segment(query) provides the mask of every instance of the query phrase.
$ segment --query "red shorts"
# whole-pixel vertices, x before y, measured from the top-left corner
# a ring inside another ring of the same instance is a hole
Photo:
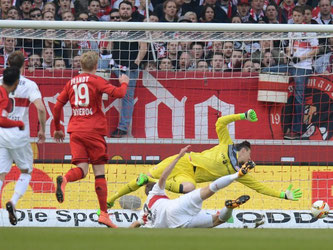
[[[98,165],[107,163],[108,159],[107,150],[107,146],[105,141],[104,136],[95,133],[81,132],[72,132],[70,135],[70,143],[72,158],[72,163],[76,165],[84,162],[90,163],[94,165]]]

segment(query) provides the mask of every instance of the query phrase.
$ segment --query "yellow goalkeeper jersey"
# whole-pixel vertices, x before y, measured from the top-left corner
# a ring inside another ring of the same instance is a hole
[[[219,140],[219,144],[212,148],[199,153],[193,152],[189,152],[189,159],[191,163],[195,168],[195,181],[198,183],[213,181],[222,176],[234,173],[240,169],[240,167],[237,158],[237,152],[229,133],[227,126],[230,123],[241,119],[240,114],[232,114],[234,115],[221,116],[216,123],[216,130]],[[255,179],[250,173],[236,180],[237,181],[258,192],[267,195],[275,197],[280,197],[280,191],[276,191],[264,185]]]

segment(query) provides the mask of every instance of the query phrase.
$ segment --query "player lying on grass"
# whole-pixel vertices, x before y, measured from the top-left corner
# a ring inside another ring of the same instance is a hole
[[[231,184],[235,180],[243,177],[251,169],[256,165],[251,161],[244,164],[239,171],[233,174],[227,175],[219,178],[206,187],[192,191],[176,199],[171,200],[166,196],[165,189],[167,179],[179,160],[183,157],[190,146],[181,149],[179,154],[175,158],[170,165],[166,167],[157,183],[149,183],[146,187],[146,191],[148,196],[141,212],[139,220],[132,223],[130,227],[139,227],[141,226],[153,228],[208,228],[217,226],[225,222],[231,217],[233,209],[248,201],[251,196],[244,195],[235,200],[228,200],[225,202],[225,206],[219,213],[212,215],[202,211],[202,202],[212,196],[219,190]]]
[[[199,153],[193,152],[184,154],[179,160],[166,181],[166,189],[176,193],[187,193],[195,189],[197,183],[213,181],[222,176],[238,172],[243,164],[251,160],[251,145],[248,141],[244,141],[238,144],[233,144],[227,126],[229,123],[240,120],[247,120],[254,123],[258,120],[255,111],[251,109],[244,113],[228,115],[220,117],[216,123],[216,130],[219,140],[219,144],[212,148]],[[163,171],[178,155],[174,155],[165,159],[155,166],[149,169],[148,175],[140,174],[138,178],[131,181],[125,185],[114,195],[108,201],[108,208],[112,207],[116,199],[124,195],[134,191],[149,182],[155,182],[160,178]],[[285,192],[274,190],[258,181],[251,175],[246,175],[245,177],[238,180],[237,181],[262,194],[279,198],[297,201],[303,195],[299,189],[293,190],[291,184]]]
[[[64,138],[64,134],[61,129],[60,122],[61,113],[64,105],[69,101],[72,109],[72,115],[69,122],[67,131],[70,135],[70,145],[72,157],[72,163],[78,166],[68,171],[65,176],[57,176],[56,198],[61,204],[65,198],[65,187],[67,183],[77,181],[82,179],[87,175],[90,162],[92,165],[95,177],[95,191],[97,195],[101,212],[99,217],[98,222],[109,227],[116,227],[109,218],[107,211],[107,185],[105,177],[105,171],[104,164],[108,161],[107,146],[104,138],[107,134],[107,123],[106,118],[101,108],[102,100],[102,94],[106,93],[111,96],[120,98],[125,96],[129,79],[124,73],[119,77],[120,87],[116,87],[110,84],[104,79],[95,75],[97,68],[99,56],[96,52],[89,51],[82,54],[80,62],[83,72],[69,81],[65,86],[63,90],[58,97],[53,111],[55,127],[54,137],[57,142],[62,142]]]

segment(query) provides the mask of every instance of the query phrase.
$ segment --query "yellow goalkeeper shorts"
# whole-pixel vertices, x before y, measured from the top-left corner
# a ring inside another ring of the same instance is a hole
[[[186,153],[177,163],[175,167],[170,174],[168,178],[168,180],[173,180],[178,183],[190,182],[196,186],[194,171],[193,165],[189,162],[188,157],[189,157]],[[151,174],[154,179],[159,179],[161,176],[165,168],[168,167],[177,156],[178,155],[174,155],[167,158],[155,166],[149,169],[149,173]]]

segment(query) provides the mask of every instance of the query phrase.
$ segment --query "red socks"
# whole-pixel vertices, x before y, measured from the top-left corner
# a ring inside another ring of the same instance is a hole
[[[84,178],[84,174],[82,169],[78,167],[74,168],[73,168],[66,173],[65,177],[68,183],[69,182],[73,182],[81,179]]]
[[[95,189],[98,199],[100,207],[100,210],[104,212],[107,212],[107,185],[105,177],[105,175],[95,176]]]

